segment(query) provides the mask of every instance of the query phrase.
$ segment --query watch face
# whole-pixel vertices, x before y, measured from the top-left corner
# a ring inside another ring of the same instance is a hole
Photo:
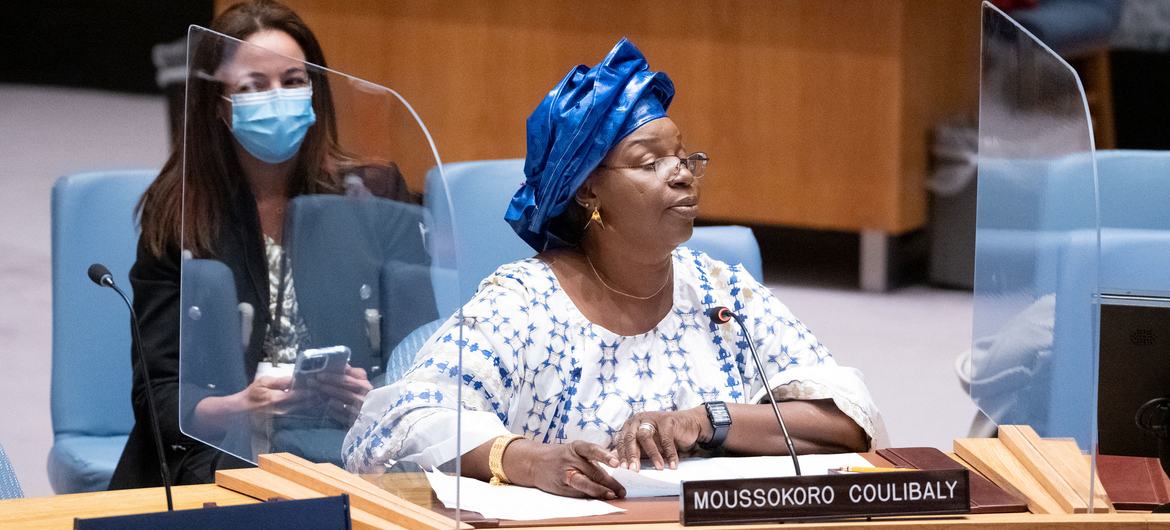
[[[717,404],[712,404],[708,409],[710,414],[710,418],[713,424],[729,424],[731,420],[729,413],[725,405],[721,403]]]

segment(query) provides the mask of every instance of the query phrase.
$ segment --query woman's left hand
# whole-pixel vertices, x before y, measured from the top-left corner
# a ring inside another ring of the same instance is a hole
[[[657,469],[662,470],[666,466],[676,470],[679,459],[679,453],[693,450],[708,423],[704,407],[701,406],[681,411],[643,412],[635,414],[628,419],[614,439],[616,443],[616,451],[621,467],[637,471],[640,467],[641,456],[645,455]]]
[[[331,417],[344,424],[349,425],[357,418],[367,393],[373,388],[364,369],[348,366],[343,374],[318,373],[311,381],[310,387],[317,391],[325,398],[327,409]]]

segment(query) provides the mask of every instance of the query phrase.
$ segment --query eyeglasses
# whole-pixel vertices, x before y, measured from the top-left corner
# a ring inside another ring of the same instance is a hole
[[[684,158],[672,155],[659,158],[650,163],[633,166],[613,166],[599,165],[598,167],[609,169],[638,169],[655,172],[658,177],[666,181],[673,180],[679,173],[681,168],[684,164],[695,179],[704,177],[709,158],[705,152],[696,152]]]

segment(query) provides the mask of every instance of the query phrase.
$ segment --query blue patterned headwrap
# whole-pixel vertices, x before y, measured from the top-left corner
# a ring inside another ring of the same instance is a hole
[[[622,37],[601,63],[591,69],[579,64],[547,95],[527,120],[527,155],[524,168],[525,182],[512,198],[504,218],[523,240],[538,252],[567,245],[548,230],[549,222],[565,211],[577,190],[610,150],[626,136],[646,123],[665,116],[674,93],[673,83],[665,73],[650,71],[644,56],[633,43]]]

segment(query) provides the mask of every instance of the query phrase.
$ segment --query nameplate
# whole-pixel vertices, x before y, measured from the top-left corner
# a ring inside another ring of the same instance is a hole
[[[176,529],[205,529],[244,528],[250,530],[286,530],[290,528],[309,528],[325,530],[351,530],[349,495],[309,499],[269,501],[252,504],[213,507],[165,512],[82,519],[75,519],[73,530],[153,530],[161,528]]]
[[[682,482],[681,522],[685,525],[770,522],[891,516],[961,514],[969,512],[969,478],[967,469],[954,470],[877,472],[870,473],[697,481]]]

